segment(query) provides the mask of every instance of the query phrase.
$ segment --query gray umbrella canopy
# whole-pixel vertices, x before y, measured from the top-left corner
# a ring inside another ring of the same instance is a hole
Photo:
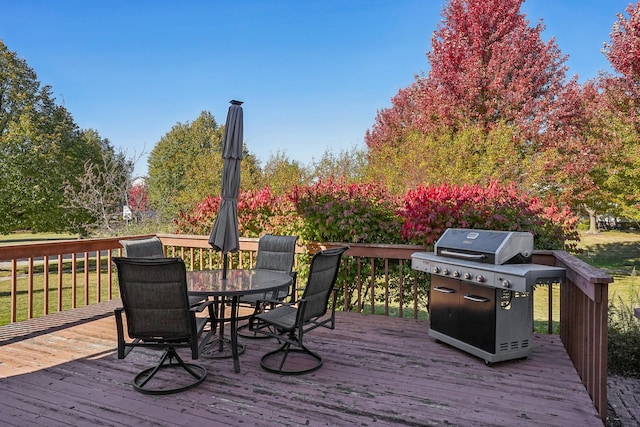
[[[226,272],[227,264],[227,253],[239,250],[237,202],[240,184],[240,169],[242,156],[243,130],[243,111],[241,106],[242,102],[233,100],[229,108],[223,139],[223,165],[221,199],[221,204],[208,241],[211,246],[224,254],[224,260],[223,271]]]

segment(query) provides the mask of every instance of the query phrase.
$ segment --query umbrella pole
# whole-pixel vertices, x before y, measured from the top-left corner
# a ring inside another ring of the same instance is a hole
[[[227,279],[227,264],[228,256],[227,252],[224,252],[223,255],[223,277],[222,275],[223,280]]]

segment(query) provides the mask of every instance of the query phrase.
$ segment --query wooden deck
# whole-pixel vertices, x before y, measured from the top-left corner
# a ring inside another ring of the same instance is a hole
[[[285,377],[268,373],[259,368],[259,356],[276,345],[272,340],[244,340],[248,348],[241,358],[241,373],[234,373],[231,360],[199,359],[209,371],[208,379],[197,388],[176,395],[150,396],[135,392],[129,384],[134,374],[157,360],[158,352],[136,348],[125,360],[118,360],[115,353],[115,322],[110,312],[117,302],[107,302],[84,308],[0,327],[0,425],[14,426],[107,425],[142,426],[172,425],[243,426],[485,426],[599,426],[603,425],[558,336],[535,336],[533,356],[524,361],[507,361],[488,368],[481,360],[428,338],[426,322],[379,316],[338,313],[336,330],[319,329],[308,335],[307,345],[324,356],[324,366],[312,374]]]

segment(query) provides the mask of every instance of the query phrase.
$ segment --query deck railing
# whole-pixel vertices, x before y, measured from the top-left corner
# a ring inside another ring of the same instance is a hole
[[[145,237],[149,236],[128,236],[124,237],[17,244],[0,246],[0,269],[9,273],[0,276],[0,296],[5,295],[0,312],[10,314],[0,319],[5,323],[78,307],[119,297],[110,258],[122,254],[119,240]],[[606,416],[607,404],[607,329],[608,285],[614,279],[563,251],[537,251],[534,255],[534,263],[564,267],[567,271],[567,280],[560,287],[560,336],[583,382],[603,420]],[[350,244],[350,249],[344,254],[349,270],[339,283],[342,289],[342,309],[377,314],[419,318],[427,312],[426,284],[428,275],[410,270],[411,253],[425,249],[412,245]],[[167,254],[185,259],[188,269],[221,268],[222,255],[212,250],[206,236],[159,234]],[[250,238],[241,238],[239,252],[230,257],[230,268],[244,268],[253,264],[258,240]],[[322,243],[297,247],[299,260],[321,248],[342,245],[339,243]],[[553,320],[552,287],[548,287],[549,299],[549,326]],[[35,313],[35,306],[41,307],[41,313]],[[35,298],[43,298],[39,304],[35,304]],[[304,272],[298,282],[304,283]]]

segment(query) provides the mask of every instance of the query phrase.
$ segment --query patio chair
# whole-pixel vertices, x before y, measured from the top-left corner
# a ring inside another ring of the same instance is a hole
[[[187,294],[186,269],[183,259],[177,258],[169,258],[155,259],[114,257],[113,260],[117,268],[118,280],[123,306],[115,310],[118,349],[117,354],[119,359],[123,359],[134,347],[151,347],[164,351],[157,365],[144,369],[135,376],[133,382],[134,389],[144,394],[166,394],[180,392],[196,386],[206,378],[207,372],[205,368],[199,365],[184,362],[175,349],[185,347],[191,349],[191,359],[198,359],[202,348],[211,336],[212,332],[207,333],[204,339],[199,340],[206,326],[214,316],[213,309],[213,301],[207,301],[197,307],[191,307]],[[123,312],[125,316],[128,336],[132,341],[125,341]],[[209,316],[195,316],[207,308]],[[156,375],[160,373],[172,374],[167,380],[166,375]]]
[[[277,338],[282,344],[279,348],[264,355],[261,359],[261,367],[267,371],[283,374],[302,374],[312,372],[320,368],[323,364],[322,357],[308,349],[304,343],[304,336],[309,332],[321,326],[331,329],[335,329],[335,310],[337,290],[334,288],[342,256],[349,246],[318,251],[312,258],[307,283],[301,299],[294,304],[283,304],[268,310],[263,309],[271,302],[267,301],[259,301],[257,311],[249,320],[249,330],[258,333]],[[330,299],[332,304],[329,313],[327,313]]]
[[[151,238],[124,240],[119,241],[124,250],[124,256],[130,258],[164,258],[165,256],[163,245],[161,241],[158,237],[149,237]],[[192,306],[197,306],[206,300],[205,298],[194,296],[189,296],[189,301]]]
[[[255,309],[257,301],[261,300],[284,301],[289,297],[291,301],[295,301],[296,284],[297,274],[293,269],[295,258],[295,249],[298,236],[281,236],[268,234],[262,236],[259,240],[256,258],[255,269],[262,269],[289,273],[293,278],[291,286],[288,290],[279,291],[269,295],[263,294],[253,294],[240,297],[240,301],[241,307]],[[265,335],[252,333],[247,331],[248,324],[243,324],[238,329],[238,335],[247,338],[270,338]],[[271,303],[272,308],[275,302]]]
[[[157,236],[143,239],[123,240],[119,241],[124,250],[124,256],[134,258],[164,258],[165,256],[162,242]]]

